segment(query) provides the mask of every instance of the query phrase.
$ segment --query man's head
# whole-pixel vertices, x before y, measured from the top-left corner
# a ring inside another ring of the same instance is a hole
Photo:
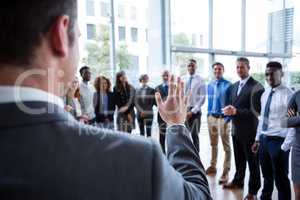
[[[243,57],[239,57],[236,62],[237,73],[240,78],[243,79],[247,78],[249,76],[250,64],[249,60],[247,58]]]
[[[168,70],[165,70],[164,72],[163,70],[162,77],[164,83],[168,83],[169,79],[169,76],[170,74]]]
[[[190,59],[188,65],[187,66],[188,72],[190,75],[194,75],[196,71],[197,67],[197,61],[193,59]]]
[[[59,85],[57,82],[65,84],[73,80],[78,63],[78,42],[79,32],[77,24],[77,0],[10,0],[2,3],[0,7],[0,24],[1,28],[0,35],[0,70],[3,75],[1,84],[14,84],[14,80],[27,70],[38,69],[46,73],[35,74],[24,78],[23,85],[39,88],[53,93],[58,94],[58,88],[50,89],[54,84]]]
[[[214,75],[216,79],[221,79],[223,77],[224,71],[224,65],[222,63],[218,62],[217,62],[213,64],[212,67]]]
[[[283,76],[282,66],[281,63],[272,61],[267,64],[265,73],[266,79],[266,80],[271,87],[275,87],[281,84],[281,80]]]
[[[80,71],[79,71],[83,81],[85,82],[89,82],[91,79],[91,72],[89,67],[88,66],[84,66],[82,67],[81,67]]]
[[[139,79],[140,83],[144,86],[145,84],[146,86],[149,80],[149,76],[146,74],[142,74],[144,75],[141,75]]]

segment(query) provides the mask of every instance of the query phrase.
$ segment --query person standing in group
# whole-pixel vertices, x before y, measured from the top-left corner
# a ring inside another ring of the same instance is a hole
[[[293,95],[288,105],[288,117],[287,121],[283,120],[282,126],[284,127],[293,128],[295,129],[295,133],[293,145],[292,144],[291,163],[292,178],[295,194],[295,198],[296,200],[300,200],[300,89],[293,94]]]
[[[149,77],[147,74],[143,74],[145,75],[141,75],[139,80],[141,84],[141,87],[136,91],[135,100],[135,105],[137,112],[137,118],[141,135],[144,136],[145,134],[145,128],[146,130],[147,137],[151,137],[151,131],[153,120],[153,107],[155,104],[155,90],[149,86],[148,87]]]
[[[77,77],[75,77],[69,88],[68,87],[66,95],[64,99],[65,105],[65,110],[71,114],[74,118],[81,122],[86,123],[87,123],[88,119],[88,117],[84,115],[82,115],[82,112],[80,103],[81,99],[79,87],[79,82]]]
[[[103,128],[114,129],[114,115],[116,106],[115,101],[114,93],[111,90],[111,83],[109,79],[104,76],[100,76],[95,79],[94,86],[96,90],[94,94],[94,102],[95,116],[95,121],[99,127]]]
[[[117,128],[119,131],[123,131],[129,133],[131,133],[135,126],[135,121],[134,102],[135,90],[133,86],[131,86],[128,82],[127,77],[124,71],[123,71],[116,73],[116,84],[113,91],[115,96],[116,104],[118,109],[117,118]]]
[[[291,200],[291,192],[290,181],[288,176],[289,170],[289,150],[292,144],[294,136],[294,129],[289,129],[281,127],[281,120],[286,117],[286,112],[288,108],[288,103],[293,93],[289,88],[283,85],[281,80],[283,76],[282,65],[278,62],[269,62],[266,67],[265,76],[266,76],[266,80],[270,87],[266,89],[261,98],[261,107],[262,109],[257,130],[256,139],[252,147],[252,151],[255,153],[259,152],[259,158],[264,181],[263,188],[261,196],[261,200],[268,200],[272,199],[272,196],[274,184],[274,179],[278,192],[278,200]]]
[[[87,116],[88,118],[88,123],[92,124],[95,116],[94,111],[93,101],[94,89],[90,83],[89,83],[91,79],[91,72],[89,67],[87,66],[83,66],[79,71],[82,78],[82,82],[80,84],[80,90],[81,98],[80,105],[81,103],[82,114]]]
[[[166,70],[162,72],[162,84],[158,85],[155,89],[161,96],[163,100],[167,99],[169,88],[168,82],[170,74],[168,70]],[[161,147],[164,153],[166,152],[165,145],[165,136],[167,125],[161,117],[159,112],[158,111],[157,119],[159,127],[159,139]]]
[[[217,162],[218,152],[218,141],[220,136],[222,141],[223,147],[225,154],[225,158],[223,166],[223,172],[221,177],[219,181],[220,184],[225,184],[228,180],[228,174],[230,170],[231,162],[230,126],[230,122],[225,120],[225,117],[221,109],[228,105],[228,99],[229,99],[231,83],[223,78],[224,70],[224,66],[221,62],[217,62],[212,65],[214,75],[214,79],[209,84],[207,89],[208,97],[208,124],[210,139],[212,150],[210,167],[206,171],[207,174],[216,174],[217,170],[216,166]]]
[[[229,101],[230,105],[226,106],[223,110],[225,115],[232,118],[232,136],[235,160],[236,170],[233,180],[222,186],[226,189],[230,189],[243,188],[246,168],[246,164],[248,163],[250,173],[249,184],[249,190],[245,199],[248,200],[256,199],[257,193],[261,185],[260,180],[260,173],[258,156],[251,151],[251,147],[255,140],[258,121],[257,117],[260,112],[260,97],[264,91],[263,86],[249,75],[250,65],[249,60],[244,57],[237,58],[237,73],[241,80],[237,82],[231,87],[230,97]]]
[[[182,78],[184,81],[186,85],[185,86],[185,92],[190,95],[189,97],[188,106],[188,110],[186,118],[186,124],[187,128],[191,131],[192,135],[193,142],[197,150],[199,151],[199,135],[201,123],[201,114],[202,116],[201,108],[205,102],[206,94],[206,86],[204,81],[200,76],[196,74],[197,66],[197,61],[193,59],[190,59],[188,64],[187,67],[188,74]]]

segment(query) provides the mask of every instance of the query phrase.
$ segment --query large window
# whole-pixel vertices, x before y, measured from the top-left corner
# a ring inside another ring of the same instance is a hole
[[[107,2],[100,2],[100,6],[101,16],[104,17],[109,17],[110,15],[110,4]]]
[[[197,72],[195,72],[205,79],[206,83],[209,79],[209,69],[209,61],[208,54],[200,54],[180,53],[174,53],[172,54],[173,66],[173,73],[175,73],[177,75],[182,76],[187,74],[187,66],[189,59],[195,59],[197,62]]]
[[[213,3],[213,47],[217,49],[231,50],[235,50],[240,51],[241,49],[241,0],[214,0]]]
[[[209,23],[208,22],[208,0],[203,1],[197,0],[171,0],[171,23],[172,43],[173,45],[180,46],[194,47],[207,48],[209,39],[208,34]]]
[[[88,40],[92,40],[96,38],[96,26],[93,24],[87,24],[87,38]]]
[[[118,27],[119,35],[119,41],[125,41],[126,39],[126,27],[120,26]]]
[[[95,16],[95,7],[94,0],[86,0],[86,12],[87,16]]]
[[[118,17],[122,19],[126,18],[125,17],[125,6],[123,5],[119,5],[118,8]]]
[[[131,34],[132,42],[138,42],[138,29],[136,28],[131,28]]]

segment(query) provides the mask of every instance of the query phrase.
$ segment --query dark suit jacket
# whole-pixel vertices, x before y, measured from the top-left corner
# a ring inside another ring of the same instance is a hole
[[[101,112],[101,106],[100,108],[101,103],[100,92],[96,92],[95,94],[94,92],[94,103],[95,113],[96,119],[95,117],[96,122],[104,122],[106,118],[113,122],[114,118],[114,114],[116,107],[116,102],[115,97],[113,92],[109,92],[107,93],[108,99],[108,112],[106,116],[103,112],[102,110]]]
[[[237,108],[237,116],[232,117],[233,127],[233,134],[237,137],[243,139],[248,139],[252,140],[255,138],[257,129],[258,122],[258,118],[260,111],[261,106],[260,101],[261,96],[264,91],[264,89],[262,85],[251,77],[249,79],[240,92],[239,96],[237,96],[237,93],[239,85],[239,81],[232,85],[230,89],[230,96],[229,103]]]
[[[164,84],[161,84],[159,85],[155,88],[156,92],[159,92],[163,100],[165,100],[168,95],[168,91],[165,91],[163,85]],[[158,111],[158,123],[161,124],[161,123],[165,123],[162,119]]]
[[[149,87],[147,87],[146,90],[146,94],[144,97],[142,93],[143,89],[141,88],[140,88],[136,91],[135,100],[135,106],[137,110],[138,118],[141,112],[145,112],[146,116],[145,118],[153,118],[153,107],[155,104],[155,91],[153,88]]]
[[[288,107],[289,109],[293,109],[296,112],[297,116],[291,117],[288,118],[287,121],[283,120],[284,124],[281,126],[286,127],[286,126],[289,128],[295,128],[296,132],[295,137],[296,139],[295,144],[296,144],[298,148],[300,144],[300,91],[297,91],[292,97],[290,100]]]
[[[199,156],[189,137],[187,129],[181,126],[174,126],[168,130],[167,139],[168,151],[167,155],[168,159],[162,154],[160,146],[152,140],[129,136],[128,134],[100,129],[78,123],[73,117],[58,106],[43,102],[27,102],[26,107],[31,108],[43,108],[48,109],[47,113],[34,115],[25,113],[14,103],[0,104],[0,157],[1,161],[0,170],[0,200],[7,200],[84,200],[174,200],[211,199],[208,185]]]

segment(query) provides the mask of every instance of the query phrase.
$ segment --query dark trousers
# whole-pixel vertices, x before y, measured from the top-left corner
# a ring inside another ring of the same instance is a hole
[[[139,116],[137,118],[139,126],[140,132],[140,133],[143,137],[145,134],[145,128],[146,130],[147,137],[151,137],[151,131],[153,120],[153,116],[148,117],[144,118]]]
[[[250,195],[251,194],[256,195],[261,185],[260,180],[260,173],[258,155],[253,153],[251,150],[251,147],[254,142],[255,138],[251,139],[246,137],[246,135],[244,138],[240,138],[235,135],[234,134],[232,138],[233,140],[233,144],[235,160],[236,171],[235,174],[233,181],[234,184],[242,186],[244,185],[244,182],[246,167],[247,162],[248,164],[250,175],[248,186]]]
[[[270,137],[262,135],[260,139],[260,144],[259,155],[260,161],[264,182],[262,193],[261,200],[272,200],[272,195],[274,184],[274,179],[278,192],[278,200],[291,200],[291,192],[290,181],[288,177],[289,169],[289,151],[285,152],[286,151],[281,150],[281,146],[284,141],[284,138],[276,137]]]
[[[197,113],[193,113],[192,117],[188,120],[185,122],[186,126],[191,133],[193,142],[198,152],[199,152],[199,146],[200,148],[199,139],[199,135],[201,124],[201,113],[199,112]]]
[[[165,146],[165,141],[166,135],[165,137],[167,125],[164,121],[160,120],[158,120],[159,128],[159,139],[162,150],[165,154],[166,151]]]

